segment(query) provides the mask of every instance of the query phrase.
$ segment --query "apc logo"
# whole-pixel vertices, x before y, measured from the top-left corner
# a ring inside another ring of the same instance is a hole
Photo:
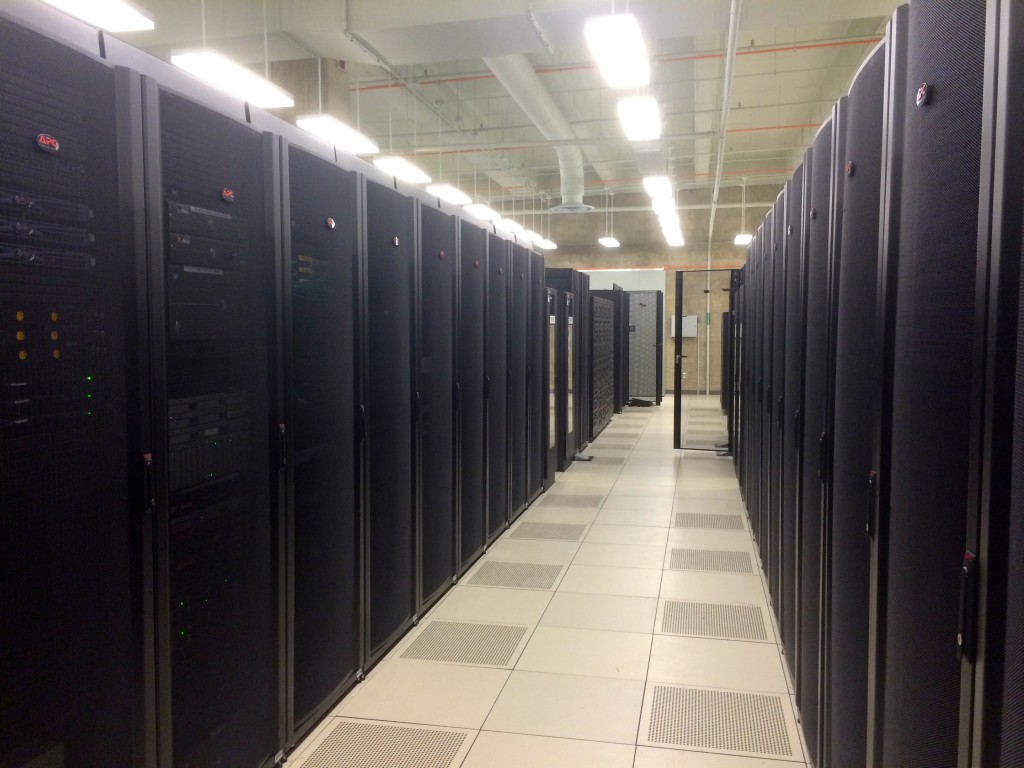
[[[58,153],[60,150],[60,143],[56,138],[48,134],[39,134],[36,138],[36,145],[42,150],[49,153]]]

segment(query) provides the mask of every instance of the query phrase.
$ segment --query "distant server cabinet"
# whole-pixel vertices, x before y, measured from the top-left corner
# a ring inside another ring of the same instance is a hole
[[[546,308],[546,379],[547,404],[546,413],[546,439],[544,473],[544,486],[546,490],[554,481],[556,472],[561,464],[562,446],[564,439],[564,422],[561,385],[563,373],[562,323],[564,322],[564,315],[558,293],[555,289],[545,288]]]
[[[905,68],[895,54],[888,87],[898,105],[886,164],[902,161],[901,178],[887,202],[886,219],[894,227],[883,246],[883,306],[891,333],[888,342],[883,394],[892,407],[879,433],[885,446],[875,458],[882,483],[878,518],[885,583],[885,604],[874,605],[885,631],[878,636],[885,676],[876,676],[873,691],[880,720],[872,746],[877,765],[954,765],[958,761],[961,669],[955,648],[960,610],[959,568],[964,559],[971,436],[972,368],[975,322],[975,289],[982,124],[988,112],[982,105],[986,14],[985,4],[915,0],[894,23],[906,26]]]
[[[544,278],[544,256],[532,252],[530,270],[528,341],[528,480],[527,486],[528,502],[537,497],[545,487],[544,470],[547,448],[547,422],[548,400],[547,392],[548,340],[548,319],[547,296]]]
[[[363,359],[363,405],[366,433],[366,471],[364,489],[367,564],[366,581],[367,663],[374,664],[412,623],[416,610],[416,543],[415,452],[416,441],[414,373],[415,350],[416,276],[413,200],[389,187],[370,180],[365,181],[366,229],[363,312],[360,325]]]
[[[576,270],[578,286],[577,295],[577,318],[579,373],[579,392],[577,450],[582,451],[590,442],[592,430],[593,399],[592,384],[590,375],[591,367],[592,341],[591,342],[592,326],[590,295],[590,275]]]
[[[525,247],[516,243],[511,246],[510,294],[508,344],[509,390],[509,427],[510,519],[514,519],[525,510],[528,500],[528,387],[529,383],[528,370],[529,319],[530,309],[530,251]]]
[[[562,367],[561,379],[559,384],[561,408],[562,438],[558,469],[563,472],[572,464],[577,448],[577,420],[576,415],[578,404],[578,359],[577,352],[578,338],[576,322],[577,314],[577,296],[572,293],[560,293],[562,317],[561,327],[562,337],[560,354]]]
[[[486,442],[485,421],[487,412],[485,339],[486,335],[486,253],[487,233],[479,227],[463,220],[460,225],[458,348],[459,454],[458,470],[459,476],[460,543],[459,558],[460,571],[464,571],[483,552],[487,539]]]
[[[757,543],[760,539],[761,488],[763,483],[761,453],[762,410],[763,406],[763,348],[762,344],[763,324],[763,265],[761,261],[761,244],[764,238],[763,222],[757,229],[749,251],[749,266],[753,289],[751,293],[749,318],[750,330],[751,395],[749,403],[750,437],[748,448],[750,463],[745,496],[750,518],[752,532]]]
[[[590,316],[592,320],[591,337],[592,347],[590,359],[591,365],[589,377],[593,390],[592,424],[593,436],[597,435],[609,424],[614,413],[614,305],[612,301],[592,295]]]
[[[611,331],[613,339],[613,404],[614,412],[620,412],[628,402],[628,385],[629,369],[627,356],[628,352],[629,325],[627,293],[616,285],[612,290],[592,290],[590,296],[610,300],[613,305],[613,325]],[[592,436],[596,437],[597,429]]]
[[[458,268],[456,237],[457,220],[450,214],[424,203],[420,205],[420,280],[421,306],[418,392],[421,428],[420,434],[421,520],[418,538],[420,543],[420,597],[418,609],[421,613],[449,587],[456,572],[456,477],[455,468],[456,430],[454,385]]]
[[[769,401],[771,440],[770,470],[772,479],[769,506],[770,530],[769,539],[771,543],[769,561],[766,567],[773,603],[777,619],[782,597],[781,591],[782,513],[782,480],[783,468],[785,411],[784,394],[785,385],[786,263],[786,208],[790,184],[788,180],[776,202],[773,214],[772,258],[773,308],[770,320],[772,327],[772,375],[771,396]]]
[[[546,285],[564,294],[571,294],[571,312],[566,313],[566,331],[571,358],[568,362],[571,378],[567,380],[567,405],[571,410],[572,423],[568,430],[572,443],[571,457],[588,443],[589,436],[582,434],[590,419],[584,417],[584,412],[589,406],[585,404],[586,388],[586,361],[590,358],[588,353],[585,357],[583,348],[589,335],[584,331],[585,317],[582,308],[584,285],[584,278],[586,278],[586,289],[589,293],[589,277],[575,269],[565,268],[548,268],[546,272]]]
[[[286,442],[286,542],[288,669],[288,745],[294,745],[355,680],[361,665],[361,530],[358,505],[359,454],[356,431],[356,340],[359,236],[356,174],[283,141],[283,258],[283,405]]]
[[[827,682],[828,741],[827,760],[829,765],[865,765],[866,755],[870,549],[864,527],[864,503],[866,482],[871,466],[871,432],[869,416],[875,408],[875,395],[880,385],[874,340],[877,279],[879,209],[878,192],[881,183],[883,124],[883,93],[886,49],[884,45],[877,48],[862,67],[851,87],[846,109],[846,153],[838,165],[850,164],[851,171],[840,179],[844,187],[843,226],[836,298],[834,417],[831,457],[832,498],[828,612],[830,629],[826,651],[831,660]]]
[[[143,454],[151,451],[148,437],[140,443],[136,285],[136,255],[145,252],[133,242],[132,220],[132,173],[141,170],[131,153],[138,126],[138,88],[121,72],[0,18],[0,295],[3,329],[0,458],[2,465],[0,543],[0,765],[57,765],[73,768],[138,765],[145,756],[142,647],[143,615],[140,585],[143,540],[151,535],[152,509],[141,486]]]
[[[660,405],[664,393],[663,374],[663,292],[659,291],[627,291],[629,306],[629,398],[653,399]]]
[[[772,510],[771,497],[776,481],[772,474],[772,442],[773,426],[772,422],[773,342],[774,274],[775,263],[773,246],[774,238],[775,208],[768,210],[759,241],[760,274],[762,299],[760,314],[761,342],[761,387],[762,393],[760,407],[760,459],[761,477],[758,506],[759,512],[758,543],[765,572],[770,574],[772,559]]]
[[[509,486],[510,480],[508,406],[509,381],[510,377],[508,360],[510,243],[494,234],[487,234],[486,370],[488,399],[487,410],[487,541],[493,540],[505,529],[509,518]]]
[[[240,765],[258,765],[277,751],[277,666],[276,505],[271,502],[280,464],[276,439],[271,453],[270,432],[279,430],[274,411],[275,362],[273,358],[276,252],[267,228],[273,219],[270,192],[276,185],[276,143],[245,125],[146,81],[144,90],[151,249],[150,285],[153,422],[157,478],[156,555],[159,697],[162,759],[169,765],[209,764],[228,754]]]

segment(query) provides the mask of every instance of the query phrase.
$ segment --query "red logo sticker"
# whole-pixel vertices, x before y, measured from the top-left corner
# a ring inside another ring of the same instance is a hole
[[[228,188],[224,188],[221,192],[221,196],[223,201],[227,203],[232,203],[235,199],[235,194],[232,190]]]
[[[48,134],[42,133],[37,135],[36,140],[37,146],[42,150],[49,153],[57,153],[60,149],[60,143],[56,138]]]

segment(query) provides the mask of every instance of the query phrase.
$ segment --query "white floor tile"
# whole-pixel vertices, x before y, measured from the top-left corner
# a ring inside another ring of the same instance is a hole
[[[661,571],[656,569],[644,569],[579,565],[571,565],[559,585],[559,591],[569,592],[647,597],[657,597],[660,591]]]
[[[672,511],[673,503],[672,499],[666,499],[631,496],[619,493],[617,488],[610,494],[605,499],[602,505],[602,510],[635,510],[667,512]]]
[[[634,484],[627,484],[620,482],[616,482],[614,490],[615,495],[645,498],[654,498],[671,499],[674,495],[673,487],[665,486]]]
[[[637,747],[634,768],[804,768],[805,764],[801,762],[782,761],[694,751],[646,747]]]
[[[609,742],[635,745],[645,683],[639,681],[514,671],[508,680],[484,724],[484,730]]]
[[[656,546],[664,549],[668,538],[668,530],[660,527],[645,526],[605,525],[594,523],[589,529],[584,541],[589,543],[626,544]]]
[[[548,606],[553,593],[547,591],[502,589],[498,588],[455,586],[429,614],[427,618],[494,623],[529,624],[538,624]]]
[[[484,557],[501,561],[564,564],[570,563],[576,555],[580,545],[574,542],[570,542],[528,539],[511,539],[506,536],[491,546]]]
[[[541,506],[534,505],[523,513],[520,519],[521,521],[590,524],[595,518],[600,510],[599,506],[583,508],[573,507]]]
[[[746,551],[753,553],[756,551],[754,542],[748,530],[722,530],[710,529],[678,528],[672,527],[669,532],[668,541],[668,550],[674,547],[679,548],[693,548],[719,550]]]
[[[672,518],[671,512],[659,510],[637,509],[621,509],[604,507],[594,519],[594,523],[600,525],[650,526],[664,528],[670,527]]]
[[[649,545],[611,544],[584,542],[580,546],[572,563],[578,565],[594,565],[641,568],[661,568],[665,550],[664,546]]]
[[[699,572],[695,571],[665,571],[661,577],[661,598],[715,602],[734,603],[767,606],[767,601],[761,579],[756,575]]]
[[[477,737],[467,758],[462,764],[462,768],[633,768],[635,747],[629,745],[494,732],[482,731]]]
[[[643,681],[646,677],[652,637],[648,634],[556,627],[540,626],[533,633],[516,666],[516,670],[626,679]]]
[[[648,677],[650,681],[714,688],[788,694],[779,647],[773,644],[755,643],[741,641],[656,635],[653,642]]]
[[[650,633],[654,625],[658,602],[656,598],[564,592],[556,592],[552,598],[540,622],[541,626],[567,627],[625,632],[639,632]]]

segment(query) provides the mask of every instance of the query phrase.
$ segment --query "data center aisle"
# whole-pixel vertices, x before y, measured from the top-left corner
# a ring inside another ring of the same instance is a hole
[[[752,768],[805,766],[789,680],[730,459],[705,452],[671,450],[673,406],[669,397],[660,407],[630,409],[617,416],[587,451],[595,460],[573,465],[515,524],[293,755],[289,768],[437,767],[490,768],[629,768]]]

